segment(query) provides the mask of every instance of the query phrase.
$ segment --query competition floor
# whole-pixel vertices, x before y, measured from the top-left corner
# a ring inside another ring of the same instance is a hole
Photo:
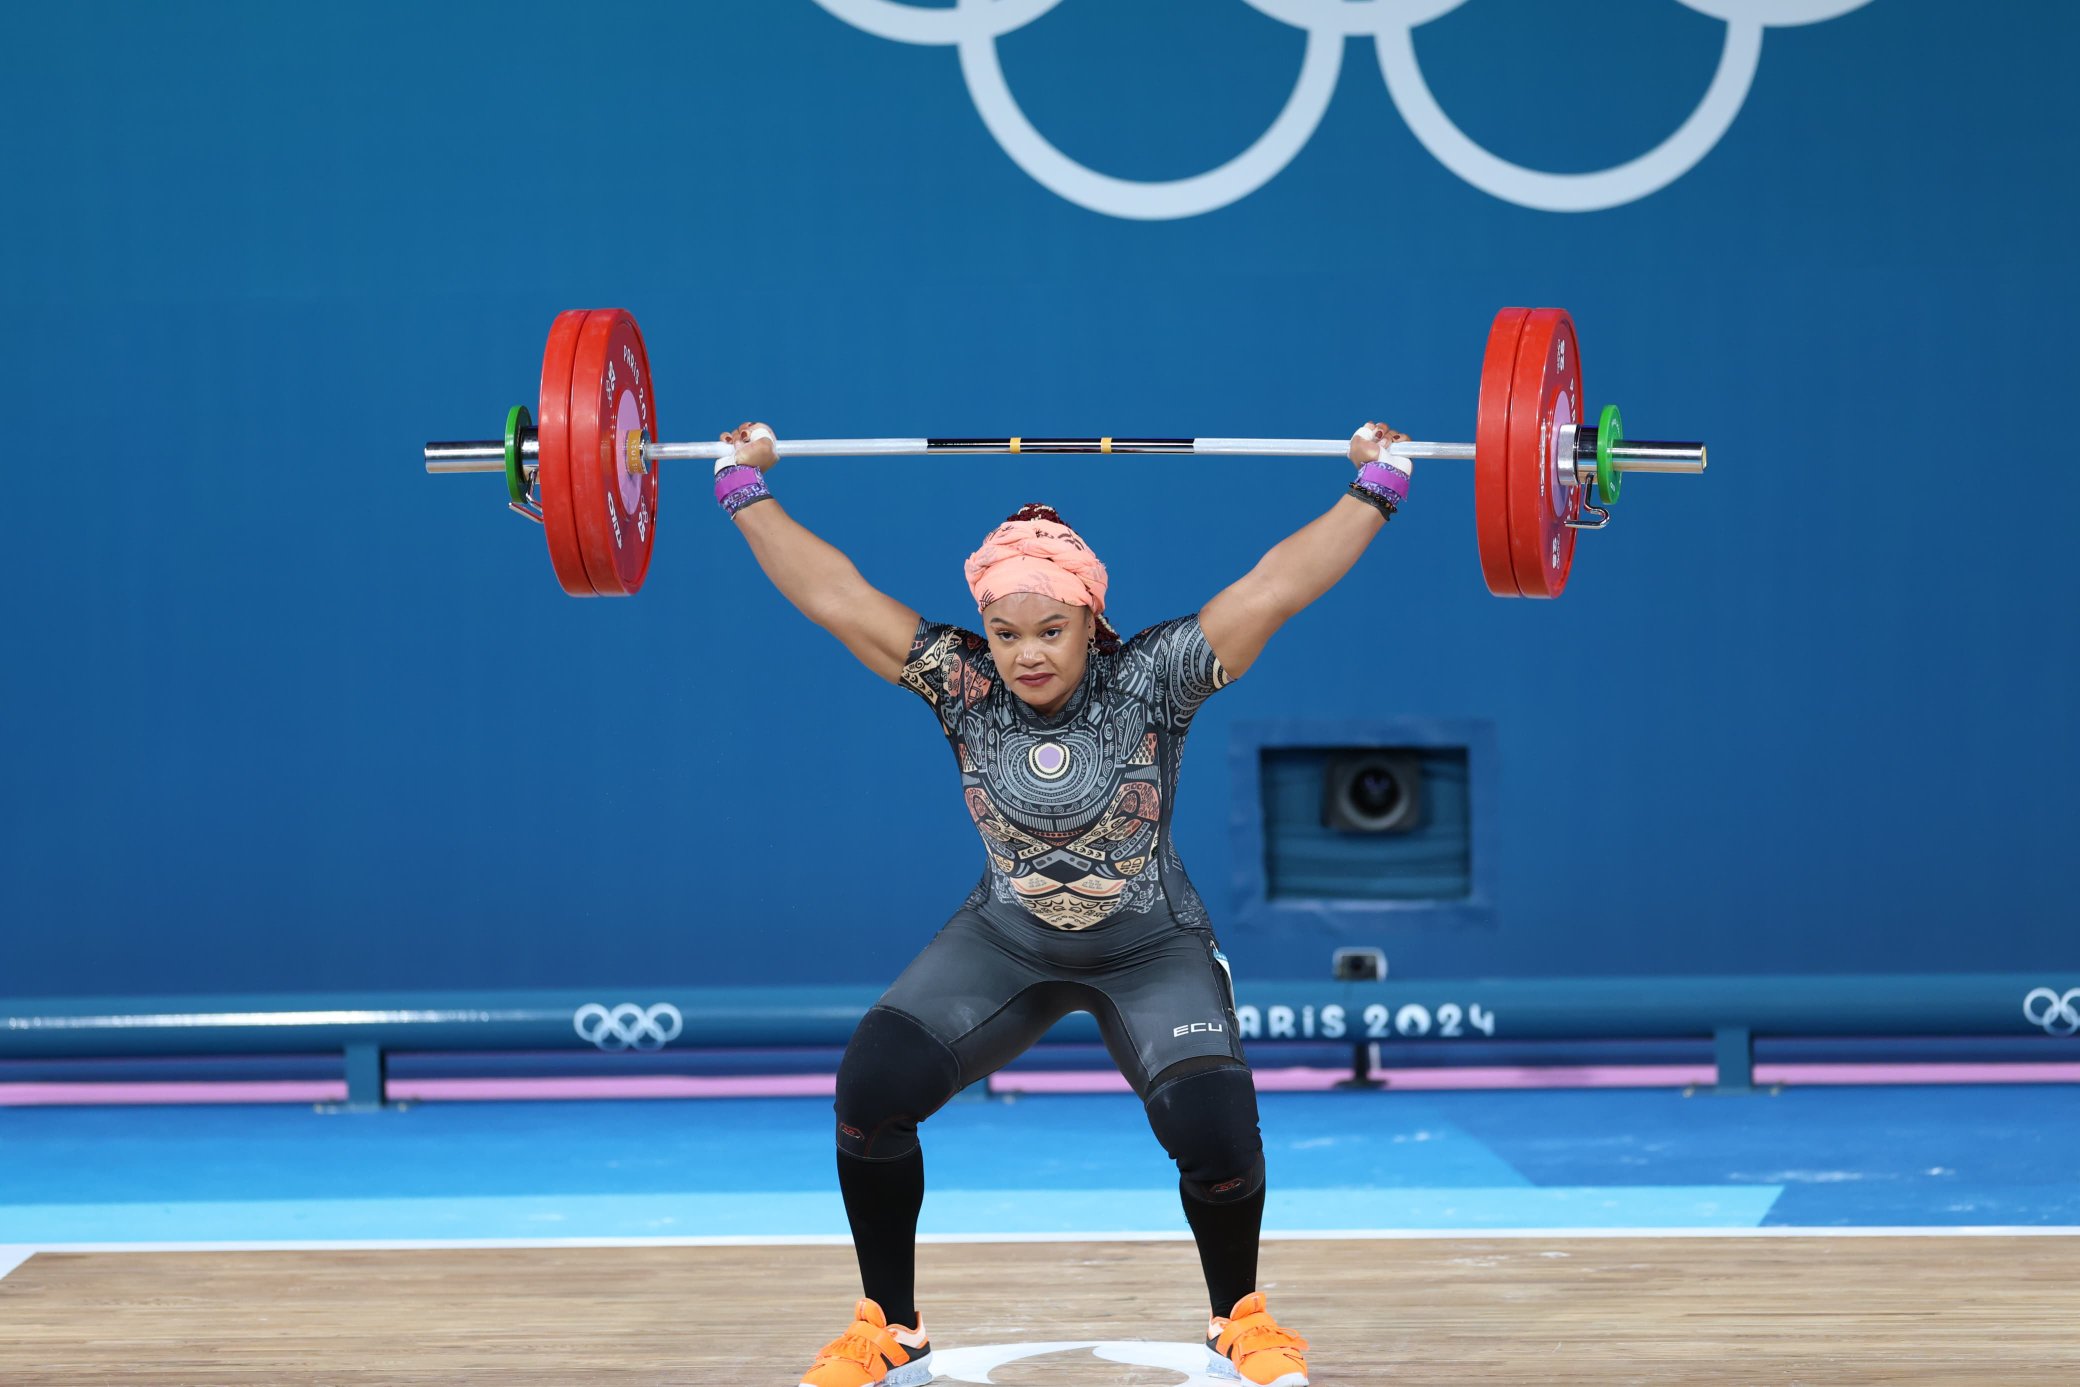
[[[1262,1278],[1282,1316],[1311,1337],[1317,1384],[1437,1382],[1994,1382],[2059,1376],[2080,1367],[2080,1114],[2071,1085],[1790,1089],[1774,1096],[1686,1097],[1674,1090],[1458,1093],[1267,1093],[1262,1104],[1273,1188]],[[838,1331],[857,1287],[830,1174],[827,1099],[446,1104],[357,1116],[286,1107],[0,1109],[0,1383],[792,1383],[815,1346]],[[925,1127],[929,1175],[919,1293],[944,1380],[1016,1387],[1191,1384],[1203,1304],[1169,1169],[1129,1096],[1084,1094],[956,1103]]]

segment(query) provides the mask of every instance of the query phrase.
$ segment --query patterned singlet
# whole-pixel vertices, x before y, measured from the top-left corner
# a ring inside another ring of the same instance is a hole
[[[932,705],[959,764],[964,798],[987,852],[986,871],[965,906],[988,913],[1012,907],[1062,930],[1085,930],[1120,914],[1165,910],[1185,926],[1207,928],[1208,916],[1175,851],[1171,836],[1172,807],[1186,733],[1199,706],[1229,680],[1193,614],[1143,630],[1113,655],[1092,654],[1085,675],[1060,712],[1044,718],[1004,685],[983,637],[968,630],[921,620],[900,680]]]

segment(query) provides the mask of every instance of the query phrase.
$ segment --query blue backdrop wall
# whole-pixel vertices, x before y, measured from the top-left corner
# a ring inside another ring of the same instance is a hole
[[[1567,305],[1582,329],[1589,401],[1620,400],[1633,433],[1710,439],[1709,477],[1637,479],[1558,604],[1493,600],[1475,563],[1470,467],[1423,465],[1412,504],[1358,568],[1201,715],[1178,818],[1182,851],[1219,919],[1232,908],[1227,741],[1238,720],[1490,719],[1498,753],[1491,921],[1361,928],[1403,975],[1993,969],[2080,964],[2074,893],[2079,475],[2070,444],[2080,9],[2052,3],[1808,0],[1626,0],[1368,6],[1321,0],[1004,0],[933,11],[865,0],[564,4],[91,4],[11,7],[0,47],[0,390],[8,423],[5,647],[0,656],[0,994],[886,978],[972,883],[981,859],[929,714],[784,606],[691,475],[667,476],[651,583],[636,601],[575,603],[556,591],[538,531],[504,513],[496,480],[425,476],[422,439],[489,434],[534,388],[542,335],[561,307],[624,304],[646,325],[666,436],[698,438],[753,416],[798,436],[929,432],[1333,434],[1380,416],[1421,437],[1468,437],[1485,322],[1505,302]],[[1343,463],[784,464],[776,491],[888,592],[947,620],[968,610],[958,562],[994,519],[1025,499],[1051,498],[1107,557],[1125,629],[1192,609],[1335,497]],[[1318,975],[1328,939],[1310,927],[1230,931],[1229,951],[1256,974]],[[993,69],[1060,162],[1011,129]]]

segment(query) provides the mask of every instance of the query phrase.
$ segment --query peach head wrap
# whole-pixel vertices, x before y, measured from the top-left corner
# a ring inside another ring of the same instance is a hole
[[[1072,605],[1088,606],[1097,615],[1104,611],[1108,580],[1106,569],[1080,536],[1059,520],[1037,519],[1008,521],[998,527],[966,561],[965,576],[980,611],[1002,597],[1021,592],[1038,593]]]

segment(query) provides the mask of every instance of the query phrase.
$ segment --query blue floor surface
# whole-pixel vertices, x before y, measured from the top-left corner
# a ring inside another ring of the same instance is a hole
[[[303,1107],[0,1109],[0,1244],[254,1240],[679,1237],[843,1234],[845,1225],[834,1187],[828,1099],[428,1104],[379,1114],[318,1113]],[[2007,1225],[2080,1226],[2080,1107],[2069,1088],[1802,1089],[1749,1097],[1692,1097],[1656,1090],[1418,1094],[1266,1094],[1261,1102],[1271,1181],[1267,1230],[1607,1229]],[[925,1125],[929,1189],[921,1231],[931,1234],[1185,1232],[1171,1167],[1130,1096],[1097,1095],[955,1102]]]

